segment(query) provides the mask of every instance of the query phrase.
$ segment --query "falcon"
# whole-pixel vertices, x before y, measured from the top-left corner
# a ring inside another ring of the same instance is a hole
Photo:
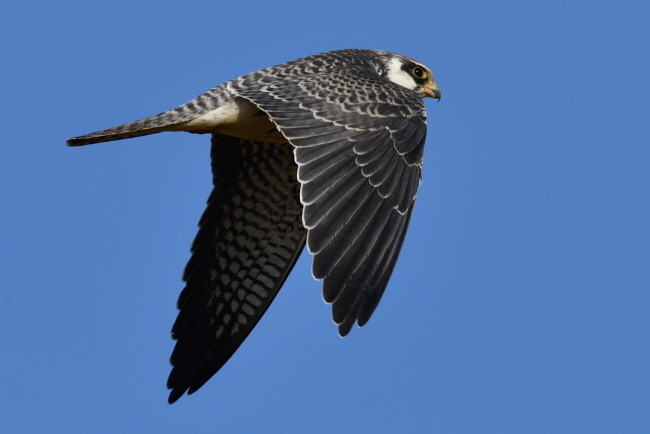
[[[179,314],[170,333],[176,342],[171,358],[172,369],[167,383],[170,403],[199,389],[225,364],[256,325],[284,283],[304,247],[313,255],[312,276],[322,282],[323,301],[332,305],[332,318],[341,337],[347,335],[355,322],[361,327],[368,321],[385,290],[402,245],[420,182],[427,121],[422,97],[441,98],[430,69],[410,58],[385,51],[346,49],[313,55],[242,76],[213,88],[177,108],[130,123],[69,139],[68,146],[79,146],[172,131],[211,134],[211,160],[213,185],[183,276],[185,286],[178,299]]]

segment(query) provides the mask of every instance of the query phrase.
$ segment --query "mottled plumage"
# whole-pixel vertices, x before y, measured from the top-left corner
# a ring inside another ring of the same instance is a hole
[[[441,97],[429,69],[411,59],[388,52],[365,50],[340,50],[310,56],[242,76],[210,90],[190,102],[159,115],[67,140],[70,147],[140,136],[165,131],[183,131],[212,134],[211,157],[214,189],[209,197],[183,278],[186,284],[178,300],[179,314],[171,333],[177,342],[171,358],[173,368],[168,381],[171,403],[187,392],[193,393],[223,366],[258,322],[281,287],[305,244],[314,257],[312,271],[315,278],[323,281],[323,299],[332,305],[332,317],[344,337],[355,322],[364,326],[378,304],[392,272],[405,235],[419,183],[426,130],[426,117],[422,97]]]

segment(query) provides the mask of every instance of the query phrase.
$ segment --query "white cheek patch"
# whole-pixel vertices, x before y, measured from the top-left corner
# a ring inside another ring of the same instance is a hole
[[[417,83],[414,80],[409,74],[402,69],[402,62],[397,58],[393,57],[388,63],[388,67],[387,78],[391,81],[408,89],[412,90],[416,90],[418,87]]]

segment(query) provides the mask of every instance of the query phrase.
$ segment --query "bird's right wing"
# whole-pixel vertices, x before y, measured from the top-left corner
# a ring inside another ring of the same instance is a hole
[[[299,198],[300,185],[297,179],[292,147],[287,143],[276,144],[251,141],[213,133],[211,153],[214,188],[208,200],[208,205],[199,223],[200,228],[192,247],[192,254],[183,276],[186,284],[178,300],[179,315],[172,329],[172,337],[177,340],[171,359],[173,367],[167,384],[171,391],[169,401],[174,402],[186,391],[191,393],[197,390],[225,364],[257,323],[272,301],[290,272],[304,246],[306,233],[301,221],[302,207]]]
[[[294,155],[298,168],[298,179],[301,183],[301,200],[304,206],[303,221],[308,231],[307,247],[314,256],[312,271],[315,278],[323,281],[323,299],[332,305],[332,316],[341,336],[345,336],[356,321],[361,326],[367,322],[380,300],[397,260],[407,229],[420,180],[423,151],[426,133],[426,113],[421,97],[415,92],[391,82],[368,67],[353,66],[307,75],[282,74],[287,67],[282,65],[232,80],[227,86],[234,95],[247,98],[267,113],[280,131],[296,148]]]

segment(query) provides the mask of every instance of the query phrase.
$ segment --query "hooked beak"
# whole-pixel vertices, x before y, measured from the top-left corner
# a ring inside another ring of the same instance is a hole
[[[436,83],[432,81],[422,86],[423,91],[425,95],[425,96],[434,98],[438,100],[439,101],[441,97],[441,93],[439,87],[435,84]]]

